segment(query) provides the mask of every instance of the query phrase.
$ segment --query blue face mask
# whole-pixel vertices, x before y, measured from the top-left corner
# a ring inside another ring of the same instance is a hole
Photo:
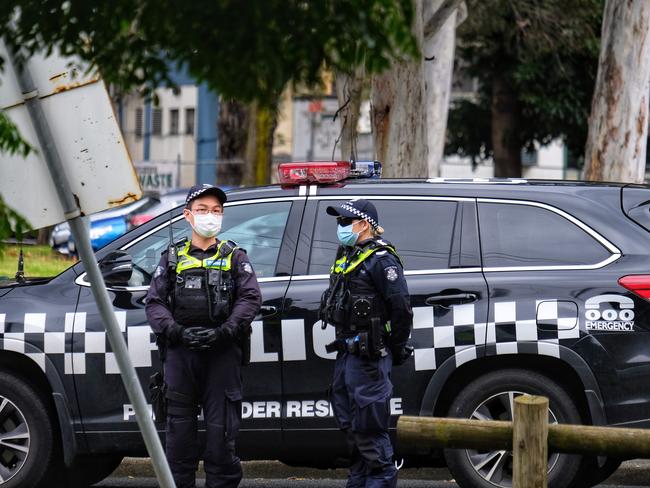
[[[358,239],[360,233],[354,233],[352,230],[354,223],[347,226],[337,225],[337,236],[341,244],[345,246],[354,246]]]

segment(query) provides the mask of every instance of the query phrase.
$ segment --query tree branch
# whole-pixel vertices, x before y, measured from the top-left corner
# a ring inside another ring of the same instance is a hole
[[[468,15],[468,10],[467,3],[463,0],[459,6],[456,21],[456,26],[458,26],[464,22],[467,19]]]
[[[427,39],[435,35],[442,27],[449,17],[459,6],[464,0],[443,0],[438,9],[432,14],[430,18],[425,21],[424,28],[424,38]]]

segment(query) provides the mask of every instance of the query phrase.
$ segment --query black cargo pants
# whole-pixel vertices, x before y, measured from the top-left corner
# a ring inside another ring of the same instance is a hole
[[[242,386],[241,377],[241,349],[232,343],[226,347],[208,351],[191,351],[182,346],[168,349],[164,365],[167,388],[172,393],[168,402],[168,414],[166,428],[166,454],[177,488],[194,488],[199,459],[203,457],[206,474],[206,488],[236,488],[242,477],[241,462],[235,454],[235,440],[238,434],[241,417]],[[202,406],[206,429],[205,446],[199,444],[197,416],[191,412],[191,405],[182,403],[174,392],[194,400],[194,405]]]
[[[390,379],[393,358],[390,354],[377,360],[365,359],[346,352],[339,352],[336,360],[334,377],[332,385],[332,402],[335,418],[341,430],[346,434],[351,464],[346,488],[395,488],[397,481],[397,470],[393,463],[393,450],[388,431],[390,420],[390,400],[393,388]]]

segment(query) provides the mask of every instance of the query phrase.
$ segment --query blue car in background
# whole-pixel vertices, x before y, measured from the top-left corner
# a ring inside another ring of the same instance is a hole
[[[145,196],[139,200],[91,215],[88,219],[89,231],[93,250],[97,250],[130,230],[130,220],[139,213],[146,212],[160,203],[160,198],[153,196]],[[50,237],[50,246],[64,254],[76,254],[76,248],[67,221],[55,226]]]
[[[188,189],[176,189],[162,195],[154,194],[147,194],[137,201],[118,207],[94,214],[89,217],[89,234],[94,252],[134,228],[165,212],[184,204]],[[64,254],[76,254],[76,247],[67,221],[55,226],[50,237],[50,246]],[[226,190],[232,188],[223,186],[222,189]]]

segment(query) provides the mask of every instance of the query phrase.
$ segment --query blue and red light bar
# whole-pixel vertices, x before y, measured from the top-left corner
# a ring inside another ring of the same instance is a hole
[[[338,161],[315,161],[313,162],[295,162],[281,163],[278,168],[278,172],[279,182],[284,185],[296,185],[312,183],[333,183],[345,180],[351,178],[380,178],[382,167],[380,162],[376,161],[362,161],[358,162]]]

